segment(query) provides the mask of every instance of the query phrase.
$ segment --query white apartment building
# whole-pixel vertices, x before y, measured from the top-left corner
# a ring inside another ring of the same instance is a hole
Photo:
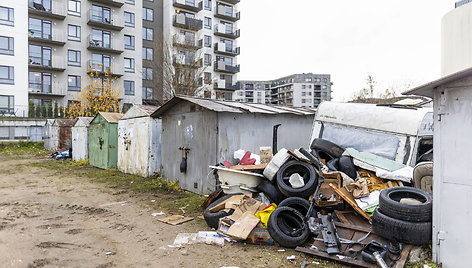
[[[273,80],[265,81],[239,81],[239,89],[233,93],[233,100],[242,102],[259,103],[274,104],[298,107],[309,107],[316,108],[322,101],[331,100],[331,89],[332,83],[329,74],[322,74],[305,73],[301,74],[295,74]]]
[[[205,97],[224,99],[231,99],[233,91],[237,89],[236,80],[240,68],[237,62],[237,57],[240,52],[237,42],[240,32],[237,25],[240,15],[237,9],[238,0],[164,0],[162,7],[163,25],[163,32],[164,42],[172,44],[175,61],[180,65],[194,65],[195,60],[198,66],[203,66],[202,79],[202,85]]]
[[[116,80],[113,87],[119,90],[122,105],[142,104],[142,62],[141,57],[142,49],[142,0],[24,0],[20,1],[4,0],[0,4],[0,112],[22,116],[28,116],[28,99],[38,107],[48,107],[55,103],[63,107],[76,100],[78,92],[83,88],[93,82],[90,76],[90,70],[97,71],[100,75],[93,80],[102,80],[105,72],[111,73]]]
[[[0,3],[0,116],[10,115],[17,116],[28,116],[28,82],[25,77],[28,71],[28,67],[27,63],[28,59],[27,24],[28,23],[26,19],[28,15],[26,1],[10,0],[2,0]]]

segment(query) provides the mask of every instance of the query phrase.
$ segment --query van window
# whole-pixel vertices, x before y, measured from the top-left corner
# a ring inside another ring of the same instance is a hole
[[[367,130],[332,124],[325,123],[322,129],[321,138],[328,140],[344,148],[353,148],[361,152],[369,152],[388,159],[395,160],[399,144],[399,139],[396,135],[371,131]]]

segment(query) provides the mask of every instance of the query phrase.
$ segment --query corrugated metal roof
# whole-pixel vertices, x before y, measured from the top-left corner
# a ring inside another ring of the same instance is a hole
[[[119,119],[124,115],[120,113],[118,113],[100,112],[99,114],[103,116],[105,119],[106,120],[111,123],[117,123]]]
[[[77,119],[56,119],[55,122],[58,126],[63,127],[72,127],[75,123]]]
[[[163,105],[158,109],[150,116],[155,117],[159,117],[163,115],[167,111],[178,103],[182,101],[187,101],[196,104],[205,108],[212,111],[218,112],[241,113],[252,113],[275,114],[284,114],[307,115],[312,115],[316,113],[316,109],[310,108],[288,107],[284,106],[261,104],[249,103],[245,103],[230,101],[226,101],[191,97],[181,96],[176,96]]]
[[[148,105],[133,105],[136,106],[139,108],[148,115],[150,115],[154,113],[160,106]]]
[[[90,123],[93,119],[93,117],[80,117],[76,120],[78,121],[80,120],[84,125],[84,126],[88,127],[90,124]]]

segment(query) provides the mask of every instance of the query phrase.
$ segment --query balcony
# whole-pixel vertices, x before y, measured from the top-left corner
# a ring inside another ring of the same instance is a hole
[[[219,72],[228,73],[234,74],[239,72],[240,70],[240,66],[238,65],[232,66],[234,65],[228,65],[223,61],[215,61],[214,64],[214,70]]]
[[[28,32],[28,41],[33,42],[37,42],[37,43],[54,45],[63,46],[65,45],[65,35],[63,31],[52,31],[52,35],[39,32],[35,32],[34,30],[29,29]]]
[[[174,15],[173,24],[173,26],[183,28],[185,29],[197,31],[202,29],[203,24],[202,20],[192,18],[188,17],[183,14],[176,14],[178,15]]]
[[[241,1],[239,0],[220,0],[218,1],[222,2],[234,5],[239,3]]]
[[[241,89],[239,83],[235,84],[229,83],[224,80],[219,80],[214,83],[214,89],[216,90],[233,91]]]
[[[230,21],[235,22],[239,20],[240,18],[240,12],[236,12],[232,10],[234,10],[234,8],[225,6],[223,5],[217,5],[217,7],[215,11],[214,17]]]
[[[100,63],[96,63],[89,59],[87,64],[88,68],[87,74],[89,74],[89,75],[93,72],[101,76],[111,76],[118,77],[123,76],[123,66],[116,64],[112,63],[108,66],[106,66]]]
[[[173,45],[176,47],[180,47],[184,48],[197,50],[202,48],[203,46],[203,41],[202,39],[198,40],[195,40],[195,38],[189,38],[183,35],[177,34],[173,36]]]
[[[201,0],[197,5],[195,2],[197,1],[179,0],[173,0],[173,5],[174,7],[183,9],[195,12],[198,12],[202,10],[203,8],[203,3]],[[193,3],[191,3],[192,1]]]
[[[59,56],[53,56],[51,60],[46,59],[42,59],[38,57],[29,56],[29,59],[28,66],[30,70],[47,71],[52,71],[63,72],[65,69],[65,60],[63,57]]]
[[[123,21],[121,17],[114,15],[110,15],[110,17],[105,17],[100,14],[94,14],[93,10],[91,8],[88,12],[88,20],[87,24],[91,26],[99,27],[119,31],[123,29],[124,27]]]
[[[66,16],[66,1],[60,0],[52,0],[51,2],[51,6],[48,7],[38,3],[34,3],[33,0],[29,0],[28,3],[28,11],[29,15],[35,15],[48,18],[55,19],[64,20]]]
[[[53,80],[52,84],[43,84],[29,83],[28,88],[28,92],[31,96],[32,95],[53,96],[62,97],[66,95],[66,87],[67,83],[59,83],[59,81],[57,81]]]
[[[115,54],[119,54],[123,53],[123,43],[117,42],[116,38],[111,38],[111,41],[108,43],[101,41],[103,40],[94,40],[92,33],[88,37],[88,43],[87,50],[102,52]]]
[[[123,0],[88,0],[91,2],[103,4],[116,7],[122,7],[124,5],[125,1]]]
[[[231,48],[233,47],[229,47],[224,43],[215,43],[214,46],[214,51],[216,54],[220,54],[230,56],[235,56],[240,55],[240,48],[238,47],[234,49]]]
[[[240,31],[239,29],[234,32],[233,33],[232,29],[228,29],[225,25],[221,24],[216,24],[214,27],[214,34],[218,36],[224,37],[232,39],[236,39],[236,38],[240,37]]]
[[[182,55],[174,55],[173,59],[173,63],[174,67],[179,68],[184,68],[197,69],[201,67],[202,67],[202,61],[201,59],[195,60],[195,58],[193,57],[186,57]]]

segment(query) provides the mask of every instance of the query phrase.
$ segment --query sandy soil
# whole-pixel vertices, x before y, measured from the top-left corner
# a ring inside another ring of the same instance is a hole
[[[160,216],[154,217],[150,215],[156,211],[151,208],[151,199],[160,198],[147,195],[132,196],[125,194],[114,194],[114,190],[73,175],[62,176],[54,171],[46,168],[32,167],[30,164],[36,161],[55,161],[40,159],[23,159],[13,160],[0,157],[0,267],[215,267],[228,266],[251,267],[300,267],[300,263],[306,259],[311,265],[312,259],[292,250],[279,252],[280,247],[225,243],[224,247],[202,244],[188,245],[182,248],[169,248],[178,233],[192,233],[208,229],[204,221],[197,218],[190,222],[177,226],[171,226],[157,221]],[[296,255],[296,262],[292,263],[285,259],[290,255]]]

